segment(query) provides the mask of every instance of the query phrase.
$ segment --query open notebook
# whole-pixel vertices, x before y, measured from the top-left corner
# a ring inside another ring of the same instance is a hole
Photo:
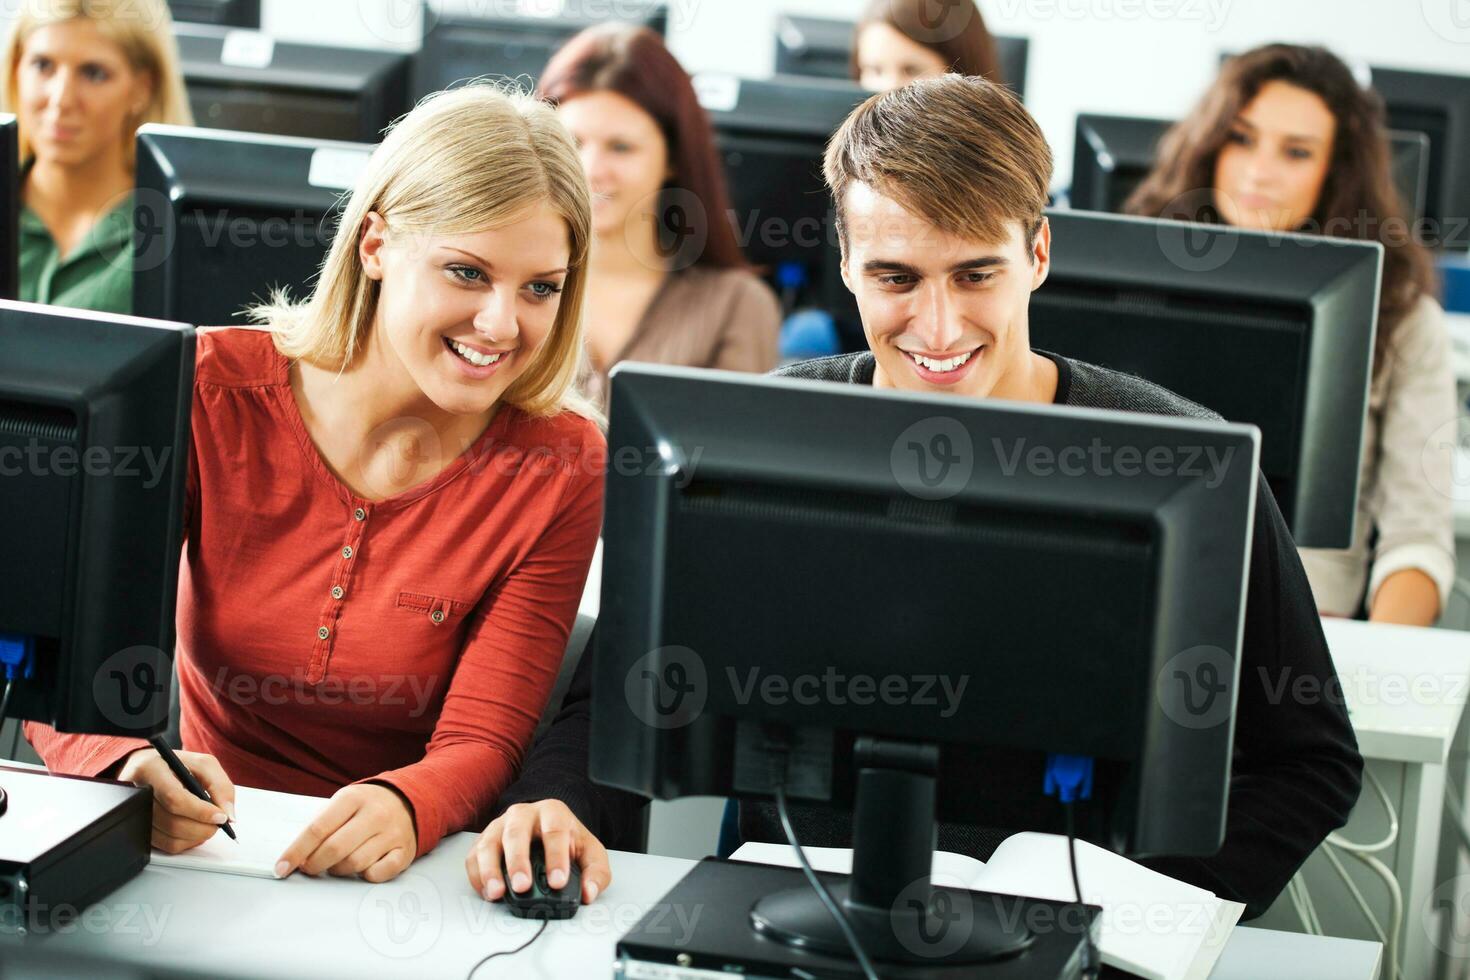
[[[1077,842],[1078,870],[1084,901],[1104,909],[1099,946],[1104,964],[1148,980],[1206,980],[1245,907],[1151,870],[1107,850],[1081,841]],[[936,883],[988,892],[1067,902],[1075,901],[1066,837],[1023,832],[1005,840],[986,863],[951,852],[935,851],[931,872]],[[794,851],[786,844],[746,843],[731,856],[736,860],[797,867]],[[803,849],[814,869],[845,874],[851,871],[852,853],[850,849],[809,847]]]
[[[232,840],[221,831],[198,847],[177,855],[170,855],[154,849],[150,861],[153,866],[272,878],[276,877],[274,867],[280,856],[328,801],[245,787],[236,787],[236,820],[231,822],[239,840]]]

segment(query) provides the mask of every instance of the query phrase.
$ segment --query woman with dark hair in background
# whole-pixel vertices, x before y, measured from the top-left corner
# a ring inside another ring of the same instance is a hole
[[[1452,502],[1447,493],[1452,465],[1450,440],[1434,439],[1433,432],[1457,417],[1447,331],[1429,253],[1415,238],[1392,180],[1381,99],[1360,84],[1344,63],[1323,48],[1272,44],[1230,59],[1195,111],[1165,134],[1153,171],[1124,206],[1132,214],[1226,224],[1273,232],[1301,232],[1382,242],[1385,256],[1354,543],[1346,550],[1301,549],[1319,609],[1330,616],[1366,615],[1372,620],[1430,626],[1440,615],[1455,577]]]
[[[851,63],[851,76],[869,91],[884,92],[906,85],[917,79],[951,73],[980,76],[1003,84],[995,42],[973,0],[962,0],[936,5],[930,0],[871,0],[855,31]]]
[[[559,114],[578,143],[594,198],[594,237],[588,289],[587,343],[592,369],[586,393],[605,405],[607,373],[622,360],[759,372],[775,367],[781,313],[775,294],[748,269],[730,221],[727,194],[710,124],[689,78],[657,34],[645,28],[608,26],[589,29],[570,40],[552,59],[542,77],[538,94],[558,106]]]

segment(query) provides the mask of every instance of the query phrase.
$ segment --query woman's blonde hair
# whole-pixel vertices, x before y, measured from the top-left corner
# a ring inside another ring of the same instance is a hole
[[[553,109],[520,90],[479,81],[429,96],[393,126],[372,156],[345,205],[340,224],[312,294],[304,303],[293,303],[283,295],[253,311],[255,319],[272,327],[281,354],[339,370],[349,365],[374,326],[381,283],[366,276],[358,248],[371,212],[385,219],[390,237],[440,236],[476,233],[513,223],[538,204],[546,203],[567,222],[571,255],[553,329],[530,365],[505,393],[504,401],[532,415],[546,416],[567,409],[600,421],[600,414],[576,388],[583,356],[582,315],[591,229],[590,193],[577,149]]]
[[[134,70],[151,74],[154,90],[149,104],[131,126],[133,131],[145,123],[193,125],[182,74],[172,19],[165,0],[22,0],[22,6],[12,25],[0,63],[4,81],[0,81],[0,111],[16,112],[19,101],[19,69],[24,46],[38,29],[77,19],[91,20],[105,37],[117,44]],[[23,123],[19,131],[20,159],[25,162],[31,155],[31,147]],[[130,135],[126,155],[131,163],[134,150]]]

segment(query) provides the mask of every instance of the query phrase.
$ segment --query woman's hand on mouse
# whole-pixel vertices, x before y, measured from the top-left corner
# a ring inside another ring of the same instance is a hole
[[[598,839],[583,825],[566,805],[558,800],[544,800],[534,803],[513,805],[488,825],[468,854],[465,863],[468,879],[474,890],[492,902],[503,898],[507,887],[502,877],[502,857],[513,890],[520,894],[531,887],[531,843],[538,838],[542,841],[548,884],[553,888],[562,888],[568,880],[572,860],[576,861],[581,870],[583,903],[591,903],[611,883],[611,872],[606,850]]]
[[[213,805],[196,797],[182,784],[155,749],[143,748],[131,752],[119,766],[117,779],[140,787],[149,786],[153,791],[151,845],[168,854],[178,854],[193,848],[212,838],[227,818],[233,818],[235,791],[232,783],[215,757],[201,753],[178,751],[176,755],[214,800]]]

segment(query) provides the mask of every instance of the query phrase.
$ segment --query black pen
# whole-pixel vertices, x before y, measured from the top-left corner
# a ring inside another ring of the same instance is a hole
[[[212,804],[212,798],[162,738],[155,735],[148,738],[149,743],[160,755],[173,773],[190,793],[201,799]],[[238,839],[228,820],[220,827],[233,841]]]

